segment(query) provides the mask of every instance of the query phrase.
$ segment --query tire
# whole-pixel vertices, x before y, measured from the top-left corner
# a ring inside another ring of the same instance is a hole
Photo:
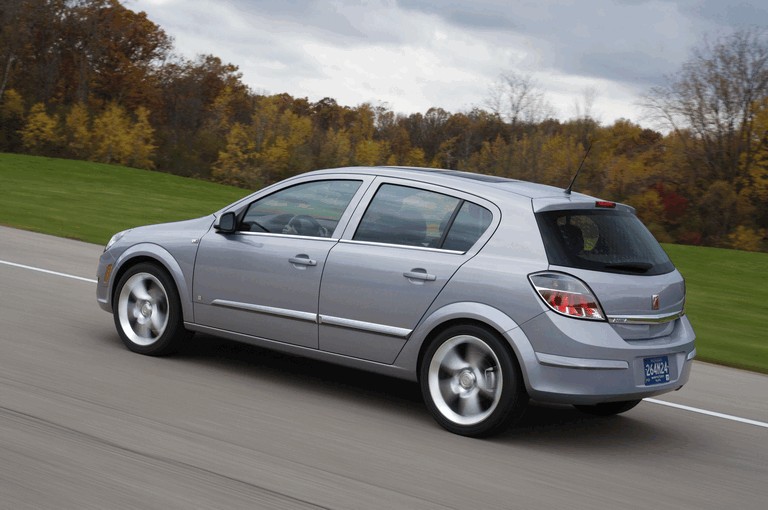
[[[152,263],[140,263],[128,270],[120,279],[115,289],[114,310],[113,317],[118,334],[128,349],[138,353],[153,356],[167,355],[177,350],[181,343],[190,337],[191,333],[184,329],[179,296],[174,282],[165,270]]]
[[[625,412],[633,408],[639,404],[642,400],[628,400],[630,401],[625,401],[601,403],[593,405],[574,405],[575,408],[585,413],[598,416],[611,416]]]
[[[497,335],[481,327],[473,325],[461,325],[451,327],[439,334],[426,350],[420,368],[420,383],[423,398],[428,409],[436,421],[448,431],[461,435],[473,437],[486,437],[505,430],[522,416],[528,401],[519,367],[509,349]]]

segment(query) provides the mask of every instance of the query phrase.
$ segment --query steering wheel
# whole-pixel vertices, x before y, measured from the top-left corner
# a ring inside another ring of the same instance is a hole
[[[300,214],[292,217],[283,229],[283,234],[295,234],[309,236],[329,237],[329,234],[326,228],[321,225],[314,217],[304,214]]]
[[[254,220],[249,220],[242,223],[245,223],[243,224],[248,226],[248,230],[250,231],[254,230],[250,227],[256,226],[264,232],[270,233],[269,229],[268,229],[258,222]]]

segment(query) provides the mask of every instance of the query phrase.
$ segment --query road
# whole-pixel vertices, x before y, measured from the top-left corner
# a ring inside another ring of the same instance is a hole
[[[468,439],[445,432],[430,419],[413,384],[199,335],[178,355],[157,360],[126,351],[114,330],[111,316],[97,307],[93,282],[99,246],[0,227],[0,404],[0,509],[235,509],[239,508],[416,509],[595,509],[764,509],[768,492],[768,377],[696,362],[688,386],[658,399],[754,421],[745,423],[646,401],[619,418],[588,417],[567,406],[531,406],[520,425],[491,440]],[[42,268],[83,279],[32,270],[18,265]]]

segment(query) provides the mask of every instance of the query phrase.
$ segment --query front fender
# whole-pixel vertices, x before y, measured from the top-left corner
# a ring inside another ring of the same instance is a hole
[[[140,243],[130,247],[121,254],[113,264],[113,272],[114,276],[109,283],[109,287],[107,295],[107,308],[112,311],[112,301],[115,286],[126,269],[137,259],[145,260],[150,259],[162,265],[170,275],[176,285],[181,303],[183,318],[184,322],[194,322],[191,294],[191,269],[188,279],[180,264],[174,256],[164,248],[156,244],[150,243]]]
[[[446,323],[454,321],[467,321],[482,323],[498,332],[508,343],[519,361],[526,387],[529,387],[529,377],[525,367],[535,366],[538,362],[530,342],[525,334],[516,322],[500,310],[485,304],[474,302],[455,302],[437,309],[426,315],[413,331],[394,363],[418,377],[418,362],[421,351],[433,331]]]

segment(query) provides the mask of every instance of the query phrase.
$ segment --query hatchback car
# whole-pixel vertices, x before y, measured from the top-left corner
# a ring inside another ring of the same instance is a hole
[[[106,247],[98,267],[97,300],[103,309],[112,313],[118,334],[129,350],[148,355],[164,355],[181,346],[192,332],[201,332],[419,382],[427,409],[449,431],[468,436],[490,435],[507,427],[520,416],[529,400],[571,404],[586,412],[606,415],[631,410],[642,398],[679,389],[687,382],[695,352],[693,331],[684,311],[685,287],[683,278],[631,207],[533,183],[448,170],[374,167],[321,170],[300,175],[270,186],[205,217],[181,222],[140,227],[115,234]]]

